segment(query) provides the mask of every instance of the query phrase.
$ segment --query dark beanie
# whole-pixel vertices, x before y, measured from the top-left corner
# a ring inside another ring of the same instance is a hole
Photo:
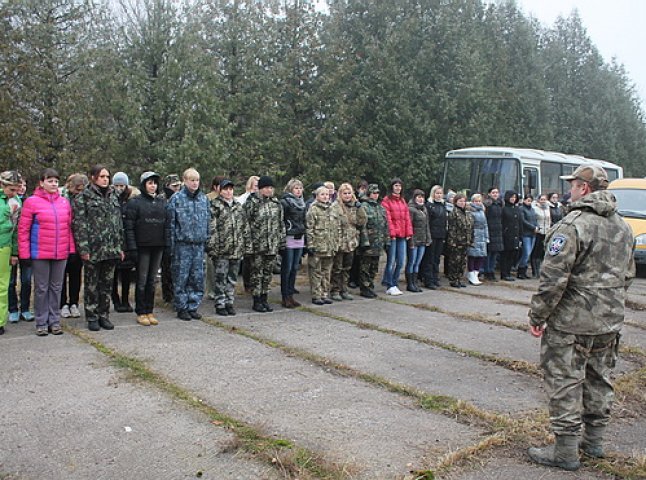
[[[269,176],[262,176],[259,178],[258,185],[258,189],[262,189],[262,188],[271,186],[272,187],[274,186],[272,178]]]
[[[392,189],[395,184],[399,184],[403,186],[403,183],[401,179],[396,177],[396,178],[391,179],[390,184],[391,192],[392,190]]]

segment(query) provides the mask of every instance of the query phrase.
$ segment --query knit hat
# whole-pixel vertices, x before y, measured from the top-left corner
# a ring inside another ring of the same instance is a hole
[[[9,186],[20,185],[22,181],[21,175],[16,171],[11,170],[9,171],[5,171],[0,174],[0,184],[2,187]]]
[[[129,184],[129,179],[127,175],[123,172],[118,172],[113,175],[112,180],[112,185],[123,185],[128,186]]]
[[[269,176],[261,176],[258,182],[258,189],[261,189],[265,187],[272,187],[274,186],[272,178]]]

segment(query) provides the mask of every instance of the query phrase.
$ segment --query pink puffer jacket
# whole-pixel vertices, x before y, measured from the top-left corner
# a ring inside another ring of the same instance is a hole
[[[38,187],[32,196],[24,201],[18,225],[18,243],[19,255],[20,259],[45,260],[66,260],[70,253],[75,253],[75,246],[72,231],[72,209],[69,201],[57,193],[47,193],[43,188]]]
[[[413,229],[408,205],[402,197],[391,195],[387,195],[382,201],[382,205],[386,211],[386,216],[388,221],[389,231],[390,238],[410,238],[413,234]]]

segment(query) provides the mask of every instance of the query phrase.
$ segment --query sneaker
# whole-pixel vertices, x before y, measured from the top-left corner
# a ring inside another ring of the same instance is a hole
[[[71,312],[70,308],[66,303],[61,309],[60,316],[63,318],[68,318],[71,316]]]
[[[74,304],[69,307],[69,316],[71,316],[73,318],[79,318],[81,315],[78,306],[75,304]]]
[[[56,325],[51,326],[51,333],[54,335],[61,335],[64,333],[61,327],[62,326],[58,324]]]
[[[36,330],[36,335],[39,336],[47,336],[48,334],[48,327],[44,326],[38,326]]]
[[[159,322],[157,318],[151,313],[149,314],[147,314],[148,319],[150,323],[150,325],[154,326],[159,324]]]
[[[9,322],[12,323],[18,323],[20,319],[20,313],[16,311],[17,312],[10,312],[9,315]]]
[[[27,312],[22,312],[21,317],[24,321],[29,322],[33,321],[35,319],[34,314],[30,311],[25,311]]]
[[[396,286],[392,286],[386,290],[386,294],[388,295],[395,296],[401,295],[403,294],[400,289]]]

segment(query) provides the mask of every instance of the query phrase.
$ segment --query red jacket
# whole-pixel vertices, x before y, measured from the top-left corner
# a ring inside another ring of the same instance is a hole
[[[50,194],[40,187],[35,190],[34,195],[24,201],[18,225],[18,241],[19,257],[23,259],[44,260],[66,260],[70,253],[75,253],[75,246],[71,227],[72,223],[72,210],[69,201],[57,192]]]
[[[413,236],[413,229],[407,202],[400,196],[395,196],[391,194],[385,197],[382,201],[382,205],[385,210],[389,228],[389,234],[391,238],[408,238]]]

